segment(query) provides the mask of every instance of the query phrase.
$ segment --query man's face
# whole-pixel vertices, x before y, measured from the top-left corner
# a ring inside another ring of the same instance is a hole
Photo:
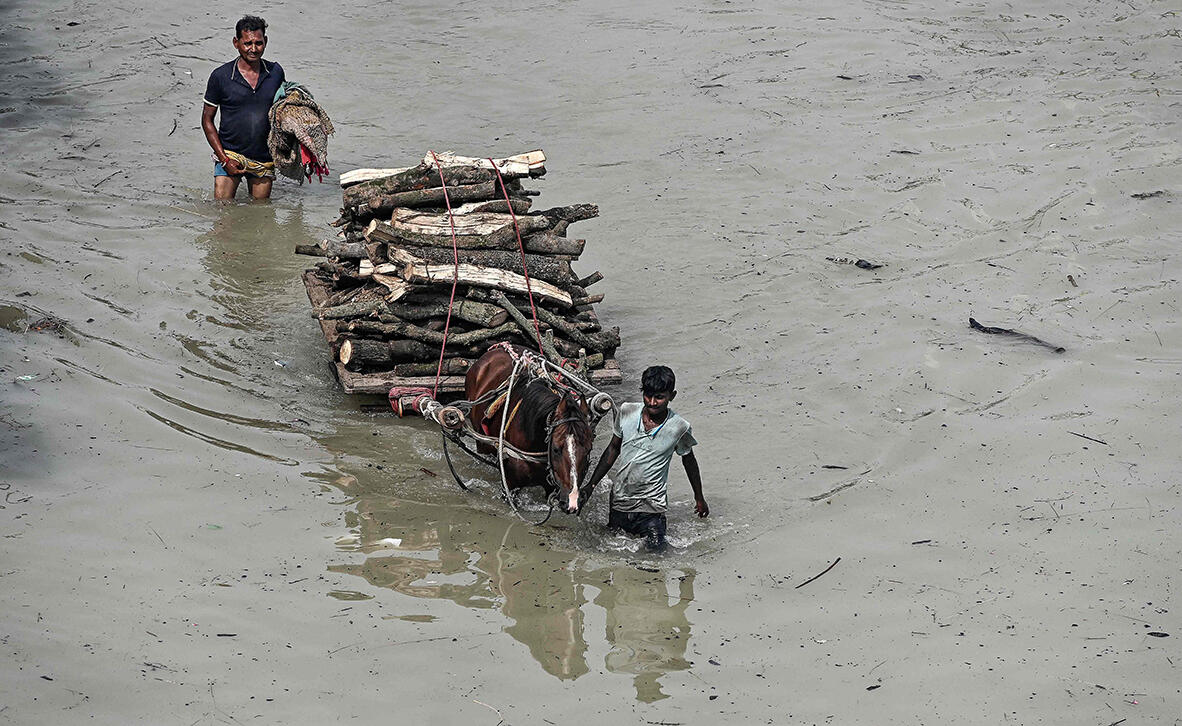
[[[233,44],[238,51],[242,59],[253,64],[261,59],[267,43],[266,37],[263,31],[258,31],[244,30],[240,36],[234,39]]]
[[[662,418],[667,412],[670,401],[675,397],[676,391],[665,391],[649,392],[645,391],[643,395],[645,410],[650,418]]]

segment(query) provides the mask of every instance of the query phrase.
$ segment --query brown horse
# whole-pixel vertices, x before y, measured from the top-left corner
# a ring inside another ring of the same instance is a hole
[[[524,365],[519,368],[513,387],[507,395],[473,406],[469,414],[472,425],[478,432],[491,437],[499,437],[503,415],[508,417],[503,440],[517,449],[540,455],[525,461],[505,455],[504,466],[506,484],[510,490],[531,486],[543,486],[548,497],[557,498],[557,505],[568,514],[578,513],[581,505],[579,488],[588,467],[594,434],[593,417],[587,399],[574,389],[545,378],[533,377]],[[520,346],[495,346],[483,355],[466,373],[466,399],[475,401],[508,382],[518,357],[531,354]],[[484,453],[497,453],[493,445],[481,444],[478,448]]]

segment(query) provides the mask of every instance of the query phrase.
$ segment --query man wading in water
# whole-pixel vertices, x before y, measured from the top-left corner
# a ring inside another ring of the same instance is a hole
[[[286,78],[279,63],[264,61],[262,57],[267,44],[266,23],[262,18],[248,15],[237,21],[233,43],[240,57],[215,69],[210,75],[204,99],[202,127],[214,154],[214,198],[220,200],[229,200],[234,198],[243,176],[247,179],[250,194],[253,199],[269,199],[275,175],[274,165],[267,143],[270,126],[268,114],[276,94]],[[221,115],[219,126],[215,128],[214,116],[220,109]]]
[[[699,517],[708,517],[709,509],[703,496],[699,468],[691,447],[697,444],[688,421],[669,409],[669,404],[676,396],[674,372],[666,366],[654,366],[645,370],[642,376],[643,403],[623,403],[614,422],[614,436],[601,458],[586,487],[587,496],[622,455],[622,463],[614,471],[608,527],[620,529],[629,534],[644,537],[646,548],[652,551],[663,551],[666,545],[667,482],[669,466],[674,452],[680,456],[695,497],[695,510]]]

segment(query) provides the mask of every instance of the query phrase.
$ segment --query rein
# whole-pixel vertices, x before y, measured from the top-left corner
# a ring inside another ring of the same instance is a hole
[[[587,424],[593,441],[596,425],[615,405],[611,397],[572,373],[551,363],[543,357],[528,350],[518,351],[506,343],[498,343],[489,349],[500,348],[509,354],[514,364],[509,376],[502,384],[471,401],[457,401],[448,405],[461,413],[460,422],[455,427],[447,426],[441,429],[445,460],[458,486],[465,491],[470,490],[453,466],[447,442],[453,442],[476,460],[499,469],[502,495],[516,516],[526,523],[536,526],[543,524],[552,516],[561,488],[555,473],[551,440],[557,428],[564,424],[581,422]],[[591,410],[589,420],[576,415],[554,420],[557,407],[547,415],[545,431],[546,451],[527,451],[507,442],[505,436],[509,416],[512,391],[522,373],[537,379],[546,380],[551,390],[561,397],[571,392],[584,397]],[[548,510],[544,518],[533,522],[521,513],[508,486],[504,465],[506,456],[530,464],[546,464],[546,483],[551,491],[547,498]],[[470,411],[477,406],[487,404],[504,395],[506,399],[501,408],[501,426],[497,436],[489,436],[477,431],[472,425]],[[466,437],[495,448],[498,454],[495,462],[473,450],[463,441]],[[423,408],[425,398],[434,403],[429,391],[418,389],[399,390],[402,394],[417,393],[415,408]]]

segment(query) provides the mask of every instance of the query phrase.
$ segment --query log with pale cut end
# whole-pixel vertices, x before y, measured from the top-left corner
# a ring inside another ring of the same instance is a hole
[[[439,364],[428,361],[416,362],[399,362],[394,352],[394,345],[385,341],[355,338],[345,340],[341,344],[338,356],[341,363],[349,370],[380,369],[393,371],[395,375],[406,376],[434,375]],[[472,365],[472,359],[451,357],[444,359],[442,373],[452,375],[465,373]]]
[[[425,263],[401,249],[390,247],[387,255],[402,264],[400,276],[408,282],[420,284],[451,284],[455,281],[461,284],[502,289],[522,294],[530,290],[537,297],[570,307],[571,296],[560,288],[539,280],[528,283],[523,276],[500,269],[461,264],[457,266]]]

